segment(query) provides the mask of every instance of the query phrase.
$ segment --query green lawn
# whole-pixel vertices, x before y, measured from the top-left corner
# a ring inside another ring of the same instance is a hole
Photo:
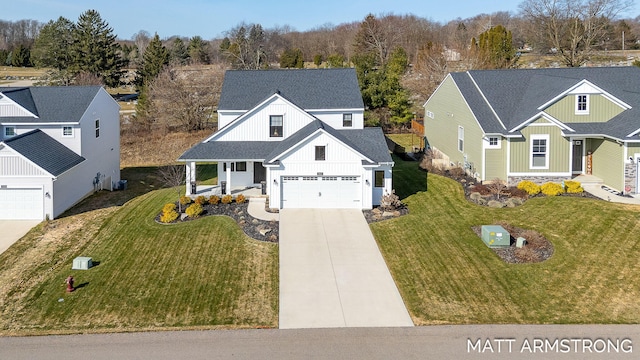
[[[144,193],[114,210],[93,210],[77,215],[71,214],[49,225],[44,224],[35,229],[20,242],[27,245],[22,250],[40,246],[47,239],[45,232],[84,221],[82,227],[64,239],[65,245],[61,245],[41,264],[32,264],[39,270],[23,274],[25,284],[13,284],[14,288],[0,295],[0,334],[37,334],[61,332],[106,331],[182,328],[243,327],[277,327],[278,307],[278,249],[276,244],[258,242],[247,237],[231,218],[225,217],[208,217],[176,225],[162,225],[155,222],[154,217],[165,203],[176,200],[176,192],[171,189],[151,191],[154,171],[147,171],[148,181],[133,178],[131,191]],[[74,256],[91,256],[99,265],[87,271],[70,270]],[[13,262],[21,256],[13,251],[0,256],[0,273],[11,274]],[[64,278],[73,274],[79,289],[72,293],[65,293]],[[88,214],[101,211],[103,215],[87,220]]]
[[[416,178],[425,178],[415,163],[408,163],[395,159],[394,181],[401,194],[415,193],[405,199],[411,213],[404,217],[373,224],[372,229],[407,306],[416,324],[511,323],[640,323],[640,284],[637,280],[640,275],[640,208],[584,198],[560,197],[531,199],[518,208],[493,209],[472,204],[465,199],[460,185],[450,179],[430,174],[427,193],[417,182],[412,185],[400,180],[413,171]],[[505,264],[470,229],[475,225],[490,224],[505,221],[519,227],[538,230],[552,242],[556,249],[551,259],[539,264]]]
[[[404,147],[406,152],[413,152],[413,146],[420,146],[420,137],[412,133],[403,133],[401,134],[386,134],[385,136],[401,146]]]

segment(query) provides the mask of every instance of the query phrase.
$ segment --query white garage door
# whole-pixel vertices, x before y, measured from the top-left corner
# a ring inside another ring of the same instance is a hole
[[[361,208],[361,178],[357,176],[285,176],[281,178],[282,187],[281,206],[283,208]]]
[[[0,188],[0,219],[7,220],[43,220],[43,196],[42,189],[38,188],[22,188],[18,189],[12,188]]]

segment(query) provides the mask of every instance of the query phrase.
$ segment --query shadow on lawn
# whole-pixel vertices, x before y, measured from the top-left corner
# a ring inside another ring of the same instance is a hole
[[[94,210],[116,206],[121,206],[132,199],[154,190],[162,188],[164,186],[158,176],[158,167],[155,166],[151,167],[135,167],[125,168],[121,170],[121,179],[127,180],[127,186],[126,190],[116,190],[112,191],[104,190],[99,191],[86,198],[76,205],[62,214],[59,218],[75,215]]]

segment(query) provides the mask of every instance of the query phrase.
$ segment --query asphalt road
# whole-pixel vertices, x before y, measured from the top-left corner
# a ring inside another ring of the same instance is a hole
[[[478,325],[474,326],[438,326],[403,328],[353,328],[286,330],[235,330],[195,331],[26,337],[0,337],[0,359],[92,359],[282,359],[637,359],[640,351],[640,326],[632,325],[579,325],[518,326],[512,325]]]

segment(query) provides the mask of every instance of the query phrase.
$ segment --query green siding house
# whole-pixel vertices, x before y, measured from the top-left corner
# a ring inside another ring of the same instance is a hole
[[[449,74],[425,104],[425,135],[427,145],[443,155],[451,164],[462,166],[481,181],[501,179],[512,185],[525,179],[540,183],[551,181],[559,182],[582,175],[589,175],[615,190],[627,193],[640,193],[640,67],[616,67],[612,68],[516,69],[512,70],[479,70]]]

